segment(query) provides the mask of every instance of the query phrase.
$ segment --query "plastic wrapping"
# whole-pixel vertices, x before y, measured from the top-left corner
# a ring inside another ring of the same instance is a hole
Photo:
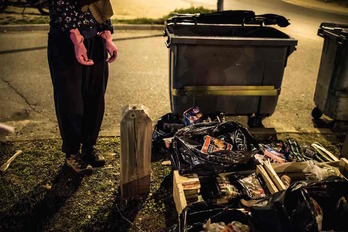
[[[262,198],[266,196],[264,190],[261,185],[261,184],[258,179],[257,179],[255,174],[252,174],[248,176],[238,180],[238,181],[243,188],[246,193],[246,195],[252,199],[258,199]]]
[[[186,173],[196,173],[200,175],[209,175],[213,173],[217,173],[251,169],[256,169],[252,157],[257,151],[256,147],[257,145],[254,139],[245,127],[235,122],[225,122],[223,123],[204,123],[188,126],[178,131],[174,136],[173,145],[172,163],[174,168],[178,170],[181,174]],[[232,145],[232,150],[221,150],[209,153],[204,153],[201,151],[205,138],[208,135]]]
[[[185,126],[183,122],[182,117],[178,115],[170,113],[168,113],[160,118],[157,123],[154,129],[154,131],[152,137],[152,146],[154,151],[158,153],[163,153],[167,152],[166,145],[165,147],[165,142],[162,140],[164,139],[173,137],[174,135],[177,131]]]
[[[302,186],[308,193],[318,204],[321,208],[323,212],[322,230],[348,231],[348,181],[342,178],[332,176],[320,182],[299,182],[297,186]]]
[[[310,173],[314,176],[313,177],[309,176],[308,179],[312,179],[320,181],[328,178],[332,176],[343,177],[341,173],[340,172],[339,168],[335,167],[332,166],[324,163],[320,163],[316,161],[309,161],[307,162],[307,166],[304,170],[304,172]]]
[[[268,198],[261,201],[252,207],[253,219],[256,227],[261,231],[288,231],[286,232],[295,231],[318,231],[318,226],[316,222],[314,210],[307,192],[302,187],[296,190],[289,188],[288,190],[275,193],[275,194]]]
[[[316,160],[320,162],[329,161],[335,161],[335,160],[322,157],[316,150],[310,147],[306,146],[302,148],[296,140],[287,138],[285,141],[277,141],[266,143],[259,144],[260,150],[260,154],[256,157],[259,163],[261,163],[266,160],[268,160],[272,163],[298,162],[303,162],[309,160]]]
[[[180,231],[191,232],[199,231],[203,231],[203,225],[210,219],[212,223],[217,223],[222,222],[227,225],[233,221],[237,221],[249,227],[249,231],[251,232],[255,231],[250,217],[247,212],[243,212],[236,209],[232,209],[228,207],[209,206],[199,205],[194,205],[186,208],[185,209],[180,216],[179,223],[180,221]]]
[[[186,126],[203,122],[203,115],[200,110],[199,107],[193,107],[187,110],[183,113],[184,121]]]
[[[336,177],[331,177],[323,181],[318,182],[308,181],[295,182],[285,191],[278,192],[270,197],[264,199],[252,207],[252,212],[255,225],[260,231],[308,231],[331,230],[348,231],[348,207],[346,199],[348,199],[348,182],[343,179]]]
[[[288,160],[292,162],[294,161],[299,162],[308,160],[308,158],[303,156],[302,150],[300,146],[296,140],[290,139],[286,139],[285,144],[285,150],[288,155]]]

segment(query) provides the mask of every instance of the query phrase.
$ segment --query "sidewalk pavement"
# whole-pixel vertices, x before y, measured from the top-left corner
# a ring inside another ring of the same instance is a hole
[[[281,0],[284,2],[295,5],[316,10],[329,12],[332,13],[344,15],[348,16],[348,1],[346,0],[341,1],[339,0],[333,0],[325,2],[324,0]]]
[[[189,8],[192,6],[197,7],[202,6],[209,9],[216,9],[217,0],[174,0],[176,1],[170,0],[149,0],[145,1],[133,0],[127,0],[126,5],[124,0],[111,0],[112,5],[115,13],[112,19],[123,19],[146,18],[156,18],[154,19],[160,18],[168,14],[176,9],[183,8]]]
[[[217,0],[178,0],[174,1],[170,0],[150,0],[146,1],[128,0],[126,5],[123,0],[111,0],[113,8],[115,12],[113,18],[118,19],[130,19],[147,17],[148,18],[160,18],[174,10],[180,8],[188,8],[192,6],[197,7],[202,6],[209,9],[217,9]],[[323,0],[281,0],[287,3],[307,8],[333,13],[344,15],[348,15],[348,0],[333,0],[326,2]],[[239,1],[229,0],[225,0],[224,4],[225,10],[229,10],[236,9],[238,4],[243,3]]]

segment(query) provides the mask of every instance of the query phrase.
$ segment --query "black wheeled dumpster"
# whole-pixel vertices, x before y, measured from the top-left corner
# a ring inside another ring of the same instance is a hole
[[[169,49],[170,65],[170,91],[171,109],[173,113],[181,114],[187,109],[193,106],[197,106],[205,113],[214,113],[223,112],[228,115],[249,115],[249,125],[256,126],[261,125],[261,119],[274,113],[280,91],[284,71],[288,57],[295,49],[298,41],[275,28],[264,25],[276,24],[280,26],[288,26],[288,22],[284,17],[272,14],[256,16],[253,11],[225,11],[210,14],[190,15],[177,15],[167,21],[166,34],[168,38],[166,44]]]
[[[329,23],[322,23],[318,31],[318,35],[324,38],[324,41],[320,66],[318,76],[314,99],[316,107],[312,110],[312,116],[316,119],[320,118],[323,113],[339,123],[348,121],[348,24],[344,25]]]

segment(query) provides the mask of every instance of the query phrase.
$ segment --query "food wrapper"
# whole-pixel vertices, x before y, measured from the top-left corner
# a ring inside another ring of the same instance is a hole
[[[234,221],[230,223],[220,232],[247,232],[251,231],[249,230],[249,226],[247,225],[241,224],[243,223],[236,221]]]
[[[271,160],[272,162],[277,163],[284,163],[286,162],[286,158],[285,158],[284,154],[278,152],[270,148],[266,148],[268,149],[264,150],[264,156],[265,156]]]
[[[227,143],[223,140],[215,138],[211,136],[208,135],[204,137],[204,143],[201,149],[201,152],[206,153],[206,154],[224,150],[232,150],[233,146],[231,144]]]
[[[235,145],[237,150],[240,151],[246,151],[248,150],[246,138],[242,131],[239,129],[229,135],[232,141]]]
[[[187,110],[183,113],[185,124],[186,126],[195,124],[203,122],[203,115],[198,107],[193,107]]]
[[[218,185],[222,194],[226,197],[231,198],[235,198],[241,195],[237,188],[233,185],[230,182],[227,178],[219,177],[217,177],[217,179]]]
[[[252,199],[259,199],[265,197],[265,193],[258,179],[257,179],[255,174],[252,174],[244,178],[238,180],[238,181],[242,186],[247,195]]]

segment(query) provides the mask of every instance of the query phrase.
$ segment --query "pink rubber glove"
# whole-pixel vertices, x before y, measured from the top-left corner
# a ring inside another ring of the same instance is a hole
[[[75,55],[78,62],[83,65],[92,65],[94,64],[93,60],[89,59],[88,58],[87,54],[87,50],[83,42],[84,40],[84,38],[80,33],[78,29],[71,29],[70,32],[70,38],[72,41],[74,45],[75,51]]]
[[[106,62],[111,63],[115,61],[117,57],[118,52],[117,48],[113,42],[112,39],[111,32],[108,30],[104,30],[106,31],[98,32],[98,35],[104,39],[105,41],[105,45],[107,50],[110,55],[110,57],[106,59]]]

